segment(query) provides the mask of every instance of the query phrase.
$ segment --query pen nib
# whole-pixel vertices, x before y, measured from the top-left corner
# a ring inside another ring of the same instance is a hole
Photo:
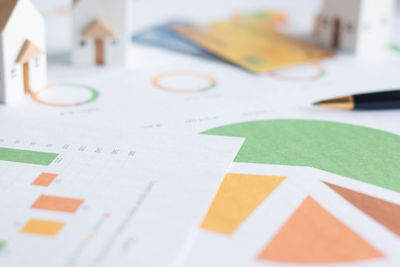
[[[354,109],[354,100],[352,96],[345,96],[347,97],[342,97],[326,100],[320,101],[313,104],[314,105],[322,107],[340,109],[350,110]]]

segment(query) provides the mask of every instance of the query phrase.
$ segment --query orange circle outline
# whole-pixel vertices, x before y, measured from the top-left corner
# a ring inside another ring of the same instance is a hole
[[[314,74],[307,77],[294,77],[286,76],[276,73],[276,71],[272,71],[268,72],[268,74],[269,76],[279,80],[291,82],[306,82],[315,80],[322,77],[326,74],[326,70],[325,69],[320,62],[311,62],[310,64],[315,67],[318,72],[317,74]]]
[[[75,84],[67,83],[52,83],[54,84],[49,84],[44,88],[41,90],[35,92],[31,91],[29,92],[30,96],[33,100],[39,104],[48,106],[53,107],[75,107],[80,106],[91,103],[99,98],[100,93],[96,90],[95,89],[88,86]],[[92,96],[88,99],[84,101],[79,102],[70,104],[60,104],[52,103],[44,101],[39,98],[39,94],[44,91],[53,87],[58,86],[56,85],[61,86],[68,87],[72,87],[89,90],[92,94]]]
[[[182,94],[192,94],[199,93],[211,90],[217,86],[217,80],[212,77],[208,75],[200,73],[187,71],[176,71],[172,72],[169,72],[156,76],[152,81],[153,86],[161,90],[166,91],[171,93]],[[209,86],[197,89],[180,89],[180,90],[167,87],[160,84],[160,81],[165,78],[171,77],[172,76],[188,76],[199,77],[204,79],[211,83],[210,84]]]

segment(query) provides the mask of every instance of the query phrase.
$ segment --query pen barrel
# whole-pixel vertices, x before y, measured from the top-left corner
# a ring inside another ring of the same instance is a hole
[[[354,98],[354,105],[355,103],[354,109],[359,110],[373,110],[396,109],[400,109],[400,91],[387,91],[389,92],[373,93],[353,96]]]

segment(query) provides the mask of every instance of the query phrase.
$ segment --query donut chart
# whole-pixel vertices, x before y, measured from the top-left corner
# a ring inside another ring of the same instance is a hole
[[[205,92],[209,91],[213,89],[217,86],[217,82],[215,78],[209,75],[197,72],[185,71],[175,71],[161,74],[155,77],[152,81],[153,86],[158,89],[166,92],[178,94],[193,94]],[[180,86],[180,84],[183,80],[186,81],[185,86]],[[193,87],[187,87],[188,83],[193,84]]]
[[[321,78],[325,76],[326,75],[326,71],[324,67],[318,62],[313,62],[311,65],[314,70],[315,68],[315,73],[302,76],[303,75],[290,75],[282,74],[277,71],[272,71],[268,72],[268,75],[273,78],[279,80],[289,82],[307,82],[316,80]]]
[[[100,94],[97,90],[89,86],[79,84],[69,83],[57,83],[55,84],[51,84],[45,88],[39,91],[35,92],[31,91],[30,94],[31,99],[37,103],[43,105],[53,107],[64,108],[82,106],[91,103],[95,101],[99,98]],[[57,88],[67,88],[77,90],[87,91],[84,93],[88,93],[89,97],[81,100],[76,100],[76,102],[60,102],[62,103],[57,102],[53,102],[49,100],[45,100],[41,98],[41,94],[47,92],[57,87]]]

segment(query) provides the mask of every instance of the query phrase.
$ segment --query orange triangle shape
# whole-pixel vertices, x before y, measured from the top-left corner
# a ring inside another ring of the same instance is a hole
[[[265,248],[258,257],[260,260],[290,263],[320,263],[340,263],[379,258],[383,258],[383,254],[373,247],[357,234],[337,219],[321,206],[312,197],[307,197],[304,201],[269,244]]]
[[[348,189],[336,185],[330,184],[325,182],[329,187],[348,201],[353,205],[381,224],[396,235],[400,236],[400,205],[380,199],[361,193]]]
[[[27,39],[24,43],[22,48],[16,60],[16,64],[17,63],[23,64],[28,62],[32,59],[36,58],[44,53],[41,49],[37,47],[34,43],[28,40]]]
[[[276,189],[285,178],[285,177],[258,175],[228,173],[225,177],[210,207],[204,220],[201,225],[201,228],[206,230],[228,235],[232,234],[272,192]]]
[[[107,22],[102,19],[97,19],[91,23],[83,33],[82,36],[84,38],[88,38],[101,39],[111,37],[115,37],[116,35],[114,31],[112,29],[107,23]]]

